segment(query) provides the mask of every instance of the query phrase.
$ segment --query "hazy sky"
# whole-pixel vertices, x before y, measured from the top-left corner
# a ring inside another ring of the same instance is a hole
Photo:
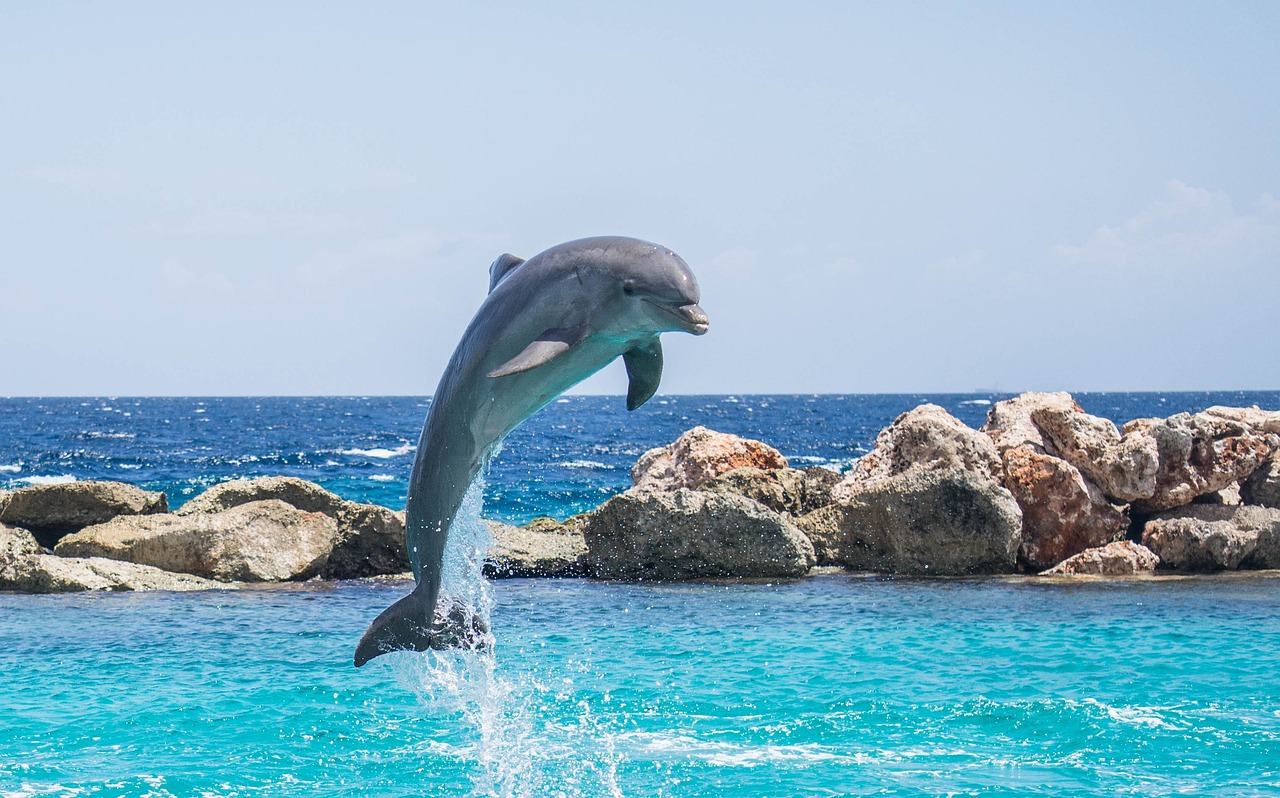
[[[505,250],[526,257],[564,240],[605,233],[643,237],[679,251],[698,275],[713,328],[704,338],[667,334],[665,393],[1280,388],[1280,3],[575,3],[6,3],[0,7],[0,394],[430,394],[460,334],[486,292],[488,263]],[[625,375],[617,363],[581,387],[589,392],[625,392]]]

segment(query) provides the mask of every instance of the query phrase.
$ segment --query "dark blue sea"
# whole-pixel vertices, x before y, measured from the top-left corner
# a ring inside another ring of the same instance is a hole
[[[0,595],[0,796],[430,796],[1280,795],[1280,579],[1255,575],[1060,584],[1028,578],[920,580],[834,575],[764,584],[629,585],[585,580],[509,580],[491,585],[494,651],[388,655],[357,671],[350,664],[353,645],[371,618],[409,588],[405,583],[314,583],[199,593]],[[0,490],[70,479],[114,479],[165,492],[176,507],[209,485],[232,478],[284,474],[311,479],[348,498],[402,508],[413,449],[430,400],[398,397],[232,398],[0,399]],[[661,396],[632,414],[618,397],[566,397],[513,433],[488,475],[483,515],[512,522],[589,510],[629,484],[628,473],[638,455],[697,424],[768,441],[799,465],[846,469],[897,414],[931,400],[976,428],[998,395]],[[1227,404],[1280,409],[1280,392],[1076,395],[1086,410],[1120,421]]]

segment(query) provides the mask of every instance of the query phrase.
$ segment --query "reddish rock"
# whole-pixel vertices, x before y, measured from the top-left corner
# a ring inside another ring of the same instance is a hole
[[[633,491],[646,492],[673,491],[682,488],[696,488],[724,473],[737,468],[784,469],[788,467],[787,459],[774,448],[764,443],[730,434],[721,433],[699,426],[686,431],[670,445],[653,449],[641,456],[632,470]]]
[[[1044,393],[1040,392],[1027,392],[1008,400],[998,402],[992,406],[980,431],[988,435],[1001,453],[1012,448],[1030,445],[1039,453],[1047,452],[1046,442],[1043,435],[1032,419],[1033,412],[1040,409],[1054,409],[1066,412],[1085,412],[1067,392]]]
[[[1088,549],[1065,560],[1041,575],[1050,576],[1095,575],[1108,576],[1129,576],[1154,572],[1160,558],[1153,552],[1144,546],[1126,540],[1113,542],[1101,547]]]
[[[1050,567],[1088,549],[1103,546],[1124,536],[1130,521],[1123,507],[1115,506],[1073,466],[1061,459],[1035,451],[1031,444],[1007,449],[1004,455],[1004,485],[1013,495],[1022,511],[1021,557],[1030,568],[1039,570]]]

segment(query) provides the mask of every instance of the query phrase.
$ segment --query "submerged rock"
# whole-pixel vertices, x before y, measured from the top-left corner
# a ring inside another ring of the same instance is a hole
[[[614,497],[588,516],[583,532],[587,549],[587,572],[596,577],[635,580],[675,581],[712,577],[788,577],[805,575],[815,562],[814,550],[808,538],[782,515],[766,508],[755,501],[739,495],[681,489],[667,493],[625,493]]]
[[[1156,554],[1144,546],[1127,540],[1110,543],[1101,547],[1090,548],[1065,560],[1040,574],[1050,576],[1091,575],[1112,576],[1129,576],[1141,574],[1153,573],[1160,560]]]
[[[549,518],[538,518],[522,528],[493,521],[486,521],[494,541],[484,565],[484,575],[495,578],[542,577],[556,578],[585,576],[586,572],[585,560],[587,551],[582,529],[586,522],[585,516],[575,516],[562,523]]]
[[[147,491],[124,483],[105,481],[81,481],[68,483],[27,487],[11,492],[0,510],[0,522],[22,527],[32,532],[42,545],[51,547],[63,536],[91,525],[102,523],[118,516],[140,515],[166,512],[168,508],[165,493]]]
[[[1280,568],[1280,510],[1253,506],[1193,505],[1157,515],[1147,521],[1142,531],[1142,543],[1161,558],[1161,568],[1178,571],[1203,572],[1249,568]]]
[[[270,582],[305,579],[320,574],[326,565],[337,534],[336,521],[321,512],[304,512],[277,499],[251,502],[216,513],[174,514],[120,517],[63,538],[55,550],[58,555],[72,557],[104,557],[225,581]]]
[[[647,492],[673,491],[682,488],[695,488],[728,471],[739,468],[784,469],[788,467],[787,459],[774,448],[761,442],[711,430],[701,425],[684,432],[673,444],[649,450],[641,456],[631,471],[632,491]]]
[[[1020,541],[1021,513],[1012,495],[994,480],[960,467],[941,470],[917,469],[875,481],[843,500],[802,517],[797,524],[811,538],[821,564],[838,564],[856,570],[908,574],[953,575],[1013,572]]]

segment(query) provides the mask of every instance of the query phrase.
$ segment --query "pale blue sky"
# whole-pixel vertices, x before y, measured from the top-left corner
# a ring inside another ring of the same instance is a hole
[[[681,252],[699,277],[713,330],[701,338],[668,334],[666,393],[1280,388],[1280,3],[674,3],[612,4],[28,3],[0,5],[0,331],[0,394],[428,394],[487,286],[487,265],[504,250],[526,257],[560,241],[605,233],[649,238]],[[590,392],[625,392],[619,363],[582,386]]]

